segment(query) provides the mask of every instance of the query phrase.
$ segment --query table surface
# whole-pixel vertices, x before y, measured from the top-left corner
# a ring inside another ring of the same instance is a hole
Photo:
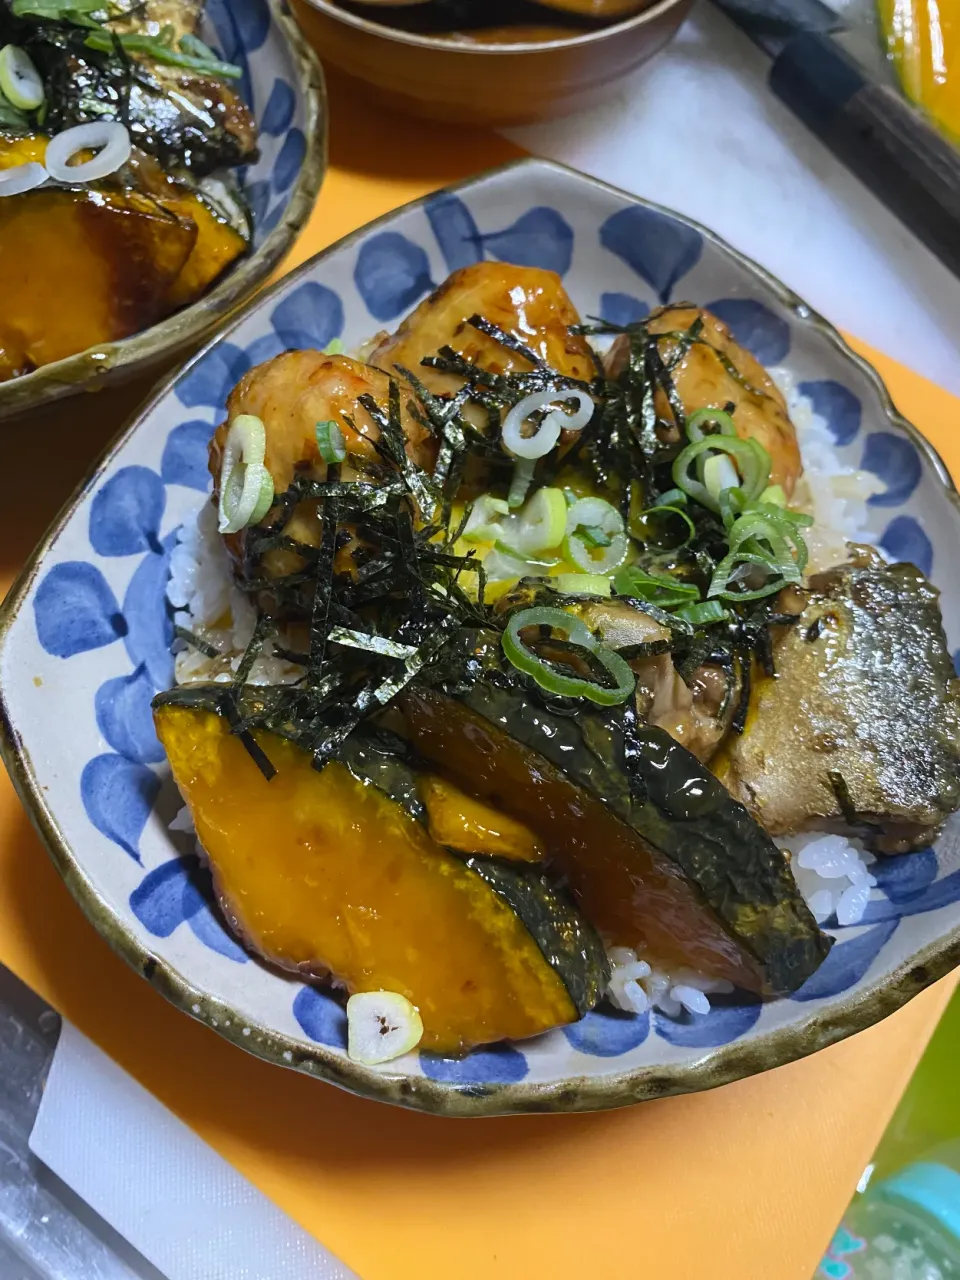
[[[716,1091],[607,1114],[452,1121],[420,1116],[358,1099],[248,1056],[176,1011],[120,961],[85,921],[51,866],[5,777],[0,785],[0,959],[111,1055],[251,1180],[367,1280],[507,1278],[604,1276],[604,1280],[661,1274],[692,1280],[774,1275],[780,1280],[808,1279],[953,987],[948,979],[875,1028],[808,1059]],[[312,222],[286,265],[291,266],[357,226],[405,201],[513,156],[513,144],[481,133],[384,117],[333,79],[331,169]],[[43,476],[43,485],[11,487],[0,548],[0,591],[10,582],[55,512],[148,389],[143,382],[70,402],[6,430],[8,476]],[[895,398],[960,472],[960,441],[953,438],[960,405],[944,391],[883,357],[874,357]]]

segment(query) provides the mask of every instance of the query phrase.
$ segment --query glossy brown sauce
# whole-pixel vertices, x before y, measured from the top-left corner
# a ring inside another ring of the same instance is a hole
[[[642,948],[668,967],[689,967],[757,991],[763,979],[749,954],[734,942],[697,891],[675,866],[616,817],[603,803],[490,722],[437,693],[418,690],[405,699],[408,730],[419,753],[472,794],[528,825],[540,838],[591,922],[615,944]]]
[[[412,34],[428,35],[470,44],[548,43],[581,35],[616,20],[610,16],[599,22],[595,16],[596,6],[591,0],[584,0],[585,15],[567,11],[565,6],[554,7],[521,0],[434,0],[430,3],[391,6],[366,4],[341,0],[340,7],[365,20]]]

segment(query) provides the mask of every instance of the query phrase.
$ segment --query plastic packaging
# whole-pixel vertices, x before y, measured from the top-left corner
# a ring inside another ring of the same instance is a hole
[[[865,1192],[853,1201],[816,1272],[816,1280],[960,1280],[960,1140],[943,1145],[888,1178],[869,1184]]]

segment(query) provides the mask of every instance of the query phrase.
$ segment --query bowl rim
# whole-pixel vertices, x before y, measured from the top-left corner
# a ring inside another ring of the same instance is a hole
[[[110,378],[132,376],[140,369],[182,351],[190,343],[206,335],[269,276],[291,248],[311,214],[328,168],[328,102],[323,70],[317,56],[296,21],[279,0],[268,0],[271,22],[282,34],[293,58],[298,90],[304,99],[306,151],[282,218],[260,247],[244,258],[213,288],[189,306],[126,338],[94,346],[40,367],[27,374],[0,383],[0,422],[83,390],[95,390]]]
[[[880,1021],[960,964],[960,925],[913,955],[887,976],[791,1023],[749,1040],[707,1049],[694,1062],[644,1065],[608,1075],[571,1077],[557,1082],[461,1084],[368,1069],[319,1043],[309,1045],[255,1023],[226,1002],[196,989],[176,967],[154,955],[99,893],[68,844],[35,775],[0,686],[0,752],[18,794],[60,874],[89,921],[114,950],[181,1011],[213,1028],[231,1043],[267,1061],[329,1082],[361,1096],[447,1117],[606,1110],[646,1100],[714,1088],[806,1056]],[[64,504],[0,604],[0,658],[33,581],[78,504],[145,419],[171,393],[178,380],[220,342],[226,340],[253,310],[290,288],[331,255],[354,246],[404,212],[420,209],[440,192],[432,192],[384,214],[328,246],[250,300],[185,364],[159,381],[145,402],[130,416]],[[874,386],[887,420],[907,434],[928,461],[960,518],[960,496],[937,450],[896,408],[878,372],[848,345],[837,329],[764,268],[695,220],[553,161],[529,157],[487,170],[442,190],[463,192],[499,176],[539,171],[561,176],[681,221],[762,281],[798,319],[811,325]]]
[[[646,8],[618,22],[570,37],[550,40],[509,43],[478,43],[427,36],[400,30],[344,10],[330,0],[303,0],[308,6],[342,25],[392,43],[464,56],[509,56],[586,47],[632,28],[642,26],[689,2],[689,0],[653,0]],[[564,12],[557,9],[558,16]]]

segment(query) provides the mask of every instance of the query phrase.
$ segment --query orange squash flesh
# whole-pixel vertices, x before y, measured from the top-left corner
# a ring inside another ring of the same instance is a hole
[[[167,298],[167,309],[174,310],[196,301],[231,264],[247,251],[247,242],[240,233],[220,218],[197,196],[189,192],[177,189],[159,198],[165,208],[182,218],[193,222],[197,228],[196,242],[183,268],[174,281]]]
[[[362,785],[339,763],[316,772],[306,751],[268,733],[256,736],[278,771],[269,783],[224,720],[211,711],[165,704],[155,710],[156,728],[209,859],[220,901],[229,922],[256,952],[283,969],[318,976],[330,971],[343,980],[351,992],[389,990],[404,995],[419,1008],[424,1027],[423,1047],[449,1053],[505,1038],[520,1039],[578,1018],[567,990],[517,916],[466,864],[434,843],[425,829],[374,787]]]
[[[134,192],[112,193],[66,189],[42,189],[0,200],[0,274],[4,308],[0,324],[0,376],[23,373],[105,342],[117,340],[145,328],[166,313],[169,290],[188,259],[197,237],[196,226],[161,209],[155,202]]]
[[[667,967],[689,967],[749,990],[763,991],[764,977],[758,964],[729,935],[696,889],[672,863],[652,848],[595,797],[578,786],[556,768],[484,718],[437,691],[418,690],[404,699],[408,732],[419,753],[478,796],[529,825],[541,837],[591,923],[618,946],[638,947]]]
[[[419,791],[428,815],[428,828],[431,836],[439,844],[464,853],[500,857],[519,862],[538,862],[544,860],[545,850],[543,843],[529,827],[465,792],[440,776],[429,776],[421,779]]]

